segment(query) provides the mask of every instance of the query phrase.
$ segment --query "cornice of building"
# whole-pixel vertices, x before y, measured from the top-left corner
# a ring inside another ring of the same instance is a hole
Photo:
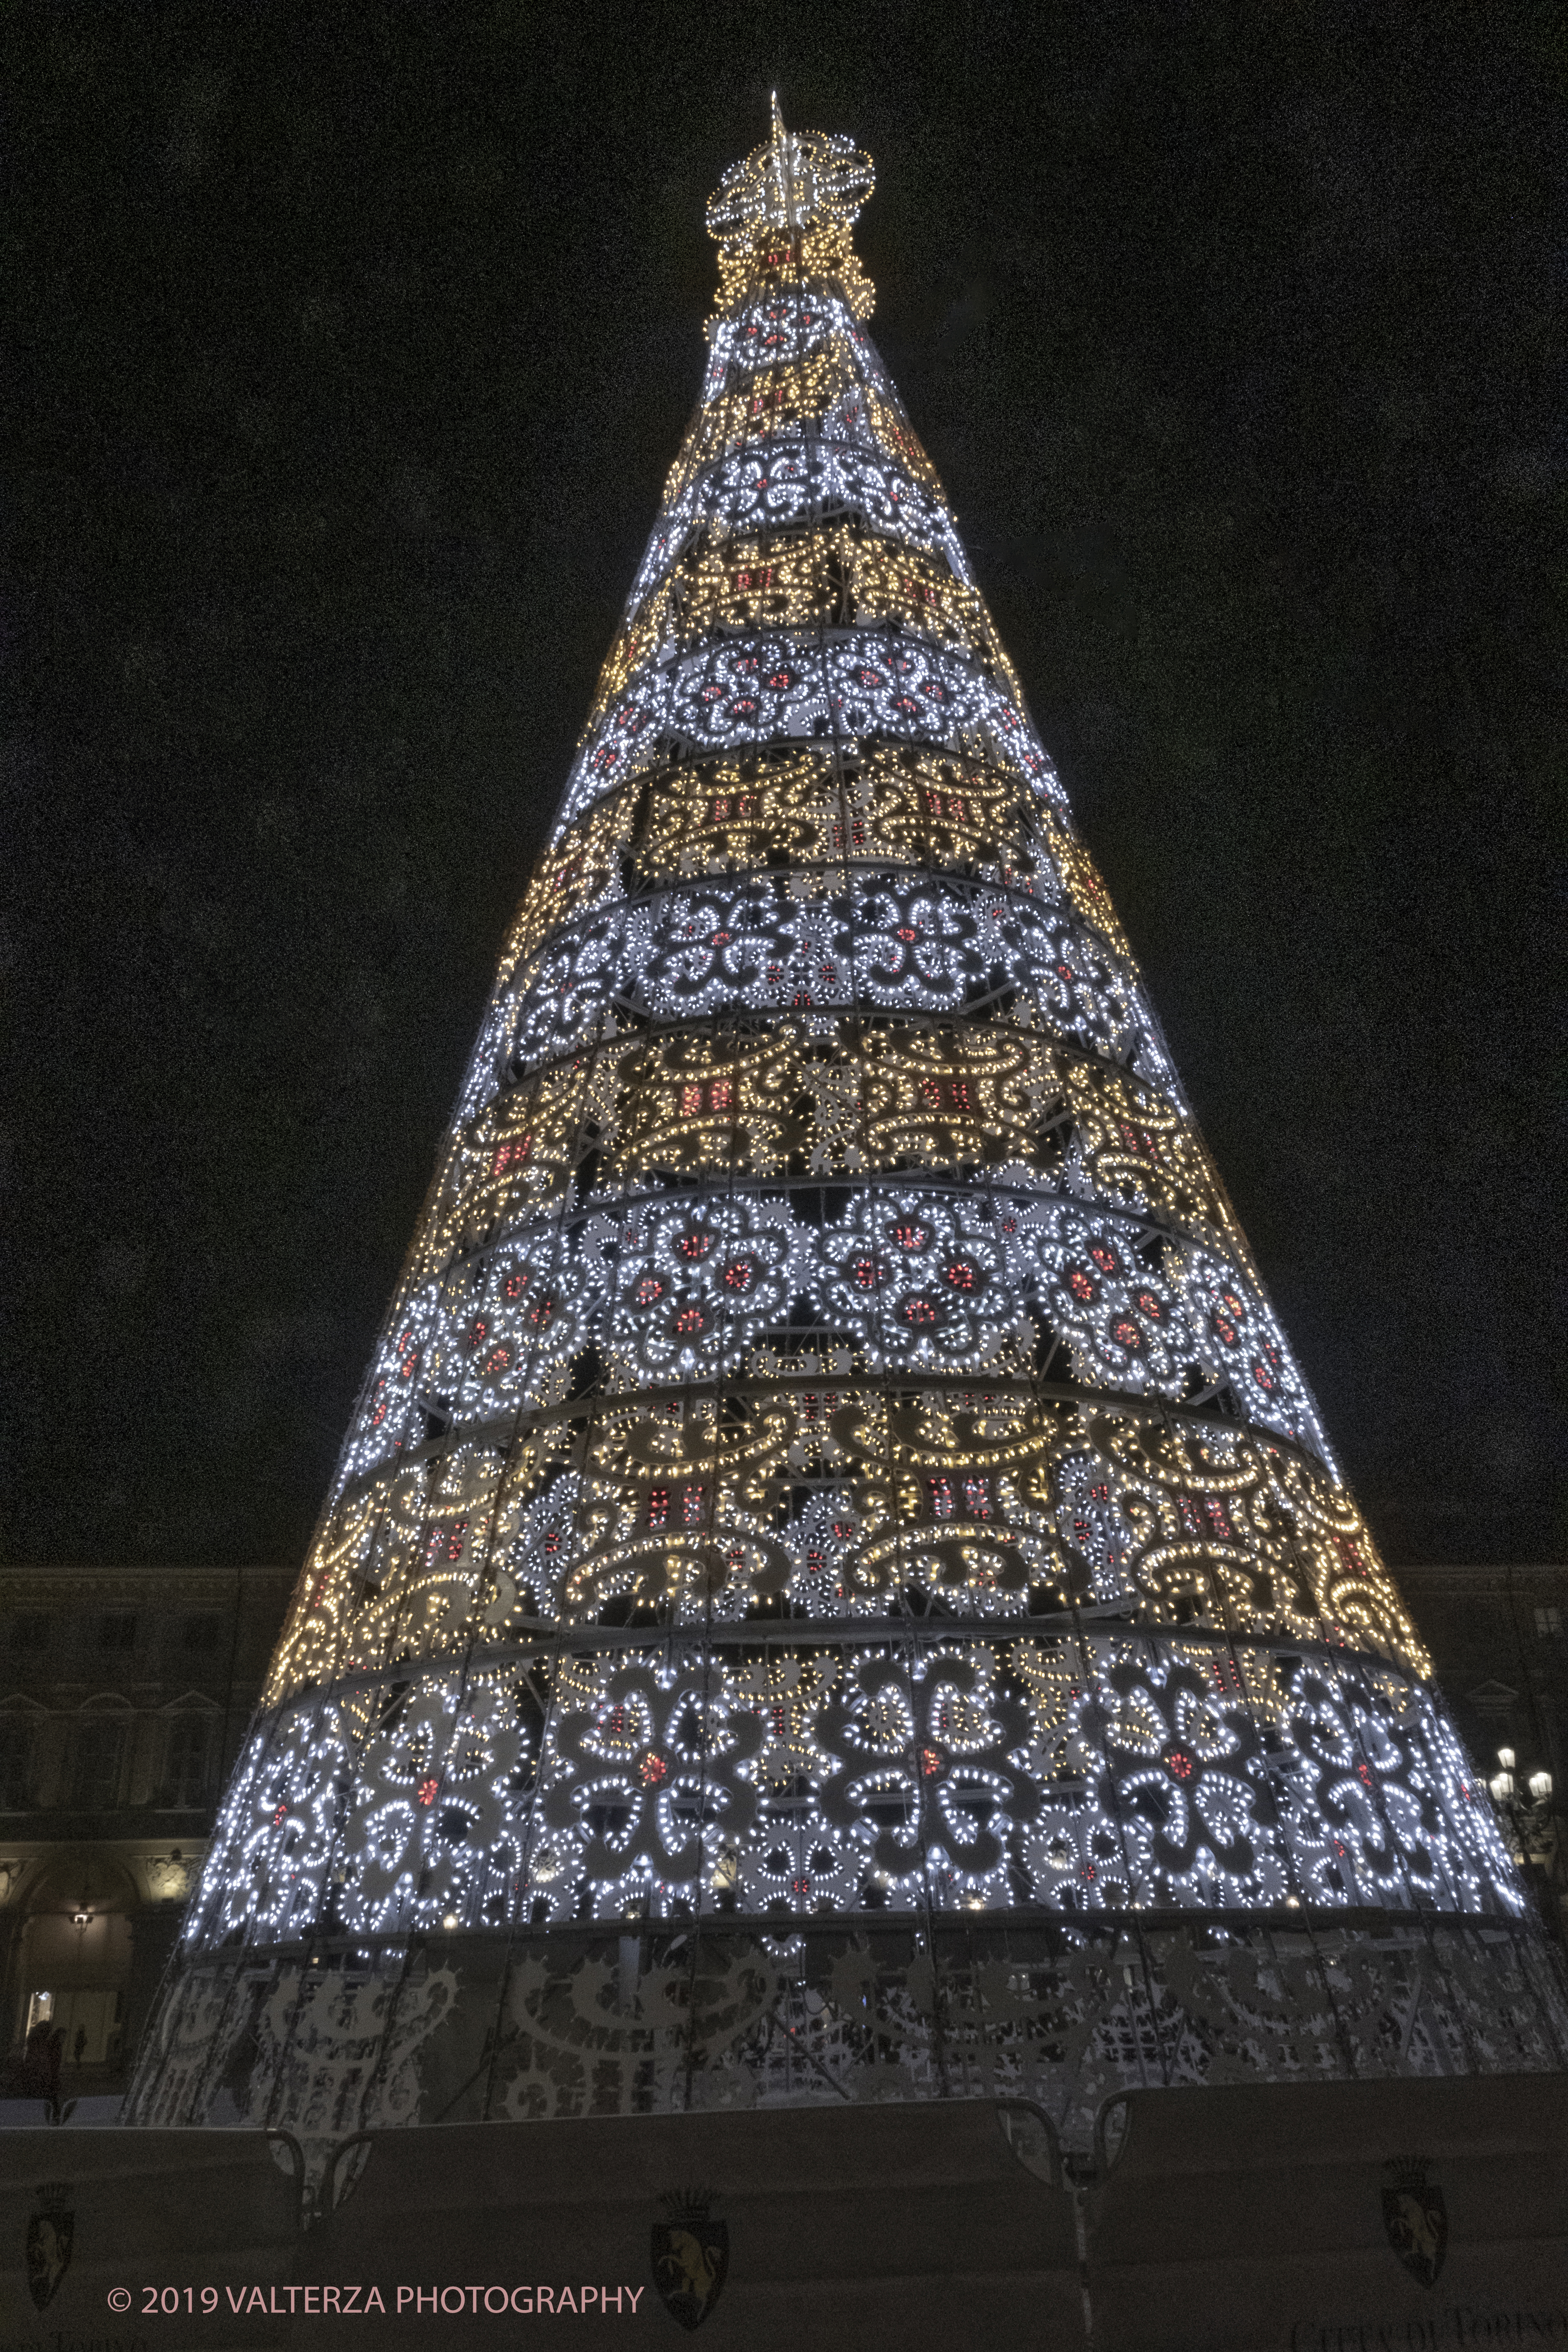
[[[164,1599],[231,1603],[237,1591],[293,1586],[298,1569],[262,1564],[231,1569],[201,1566],[186,1568],[157,1564],[129,1564],[111,1566],[22,1564],[0,1565],[0,1603],[23,1607],[58,1599],[62,1591],[99,1601],[148,1601]]]
[[[1533,1563],[1490,1565],[1444,1563],[1391,1568],[1389,1572],[1406,1597],[1416,1593],[1490,1594],[1547,1591],[1560,1592],[1568,1588],[1568,1564]]]

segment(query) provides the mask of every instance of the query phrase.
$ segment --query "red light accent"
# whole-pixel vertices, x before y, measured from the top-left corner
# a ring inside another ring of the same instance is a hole
[[[964,1483],[964,1494],[967,1511],[971,1517],[983,1520],[991,1517],[991,1504],[988,1481],[985,1476],[977,1475],[967,1478]]]
[[[422,1807],[428,1808],[434,1803],[439,1790],[439,1780],[434,1778],[428,1778],[419,1782],[416,1790],[416,1800]]]

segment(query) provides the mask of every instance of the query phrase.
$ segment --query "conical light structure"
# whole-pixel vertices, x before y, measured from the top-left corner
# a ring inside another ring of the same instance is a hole
[[[1384,1913],[1517,1919],[1525,1906],[1511,1861],[1429,1678],[1429,1664],[1343,1482],[1183,1094],[1124,938],[1036,733],[934,473],[864,329],[873,297],[850,240],[873,171],[848,139],[788,133],[775,110],[770,139],[727,175],[708,208],[721,279],[705,382],[541,860],[517,917],[438,1173],[184,1933],[186,2068],[155,2114],[207,2112],[193,2087],[233,2024],[239,1963],[363,1968],[490,1938],[507,1958],[600,1940],[753,1932],[774,1955],[904,1922],[918,1949],[956,1920],[1078,1928]]]

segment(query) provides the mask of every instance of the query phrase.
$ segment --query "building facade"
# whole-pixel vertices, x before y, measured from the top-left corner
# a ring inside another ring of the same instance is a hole
[[[28,2041],[60,2098],[120,2087],[175,1939],[179,1918],[205,1858],[219,1796],[256,1705],[294,1580],[288,1571],[13,1567],[0,1570],[0,2098],[37,2095],[45,2079],[27,2062]]]
[[[769,2096],[886,2096],[1005,2078],[1082,2126],[1108,2086],[1342,2062],[1434,2068],[1557,2063],[1567,2021],[1522,1879],[1334,1456],[1168,1055],[1134,958],[1034,728],[929,462],[864,328],[873,299],[851,242],[872,169],[848,139],[789,134],[776,114],[770,140],[727,175],[707,211],[721,280],[705,382],[538,867],[520,908],[429,1200],[202,1874],[132,2110],[141,2122],[265,2119],[305,2131],[467,2111],[540,2115]]]

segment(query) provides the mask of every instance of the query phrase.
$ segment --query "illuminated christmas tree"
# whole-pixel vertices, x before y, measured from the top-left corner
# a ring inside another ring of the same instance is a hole
[[[1337,1469],[925,455],[864,329],[873,297],[850,245],[872,167],[845,138],[787,134],[775,110],[771,139],[726,176],[707,212],[721,277],[705,382],[538,868],[520,907],[429,1202],[194,1903],[137,2112],[200,2120],[226,2083],[240,2112],[327,2126],[421,2109],[420,2070],[442,2032],[488,2050],[485,2112],[572,2112],[572,2001],[622,2069],[610,2105],[724,2096],[777,2064],[780,2025],[836,2083],[876,2074],[853,2003],[898,2021],[906,2080],[945,2089],[983,2069],[977,1950],[1034,1956],[1013,1987],[1008,2079],[1040,2080],[1063,2014],[1098,2039],[1100,2081],[1213,2074],[1215,2037],[1171,1990],[1170,1952],[1192,1931],[1270,1921],[1279,2031],[1310,2041],[1326,1961],[1368,1913],[1507,1927],[1526,1911],[1514,1870],[1430,1681],[1427,1660]],[[1091,1962],[1136,1937],[1143,1991],[1094,1992]],[[1389,1980],[1369,2006],[1343,1992],[1332,2031],[1375,2032]],[[1532,1965],[1524,1929],[1502,1936],[1525,2016]],[[1454,2019],[1465,1992],[1462,1934],[1446,1946]],[[298,2087],[330,2041],[331,2095]],[[1291,1927],[1320,1937],[1291,1979]]]

